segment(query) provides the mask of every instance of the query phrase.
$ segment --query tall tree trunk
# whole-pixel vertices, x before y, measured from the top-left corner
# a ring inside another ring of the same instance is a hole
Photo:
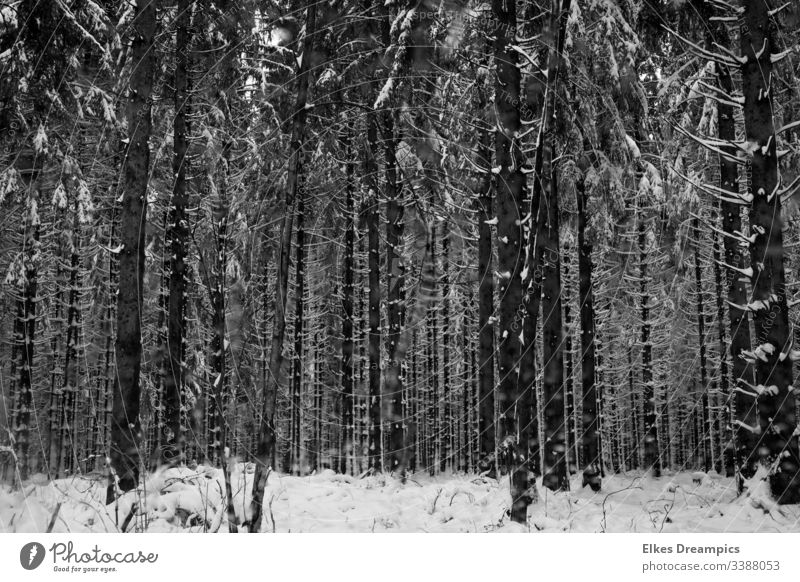
[[[388,331],[387,336],[387,355],[388,359],[385,370],[385,389],[384,398],[389,428],[389,470],[404,480],[407,461],[406,446],[404,440],[404,418],[403,414],[404,384],[402,373],[403,366],[400,342],[403,322],[405,317],[405,299],[403,290],[405,279],[405,265],[403,257],[404,206],[401,198],[402,188],[397,181],[397,163],[396,156],[397,142],[392,111],[384,113],[384,126],[387,137],[384,144],[386,184],[385,196],[387,200],[386,213],[386,272]]]
[[[577,237],[578,241],[579,294],[581,329],[582,418],[582,436],[581,443],[583,464],[583,486],[588,484],[593,491],[598,491],[601,486],[600,432],[597,406],[598,398],[595,367],[595,326],[594,299],[592,283],[592,243],[586,238],[587,216],[587,197],[585,189],[585,173],[588,168],[584,168],[584,174],[579,180],[576,186],[578,221]]]
[[[524,263],[522,218],[524,214],[525,176],[522,171],[523,154],[518,137],[520,127],[520,72],[517,52],[513,47],[517,22],[515,0],[493,0],[492,7],[495,22],[494,37],[494,60],[496,68],[495,95],[496,126],[495,139],[495,156],[496,162],[495,187],[500,305],[499,312],[501,338],[498,346],[499,386],[497,395],[500,420],[501,453],[504,465],[510,474],[512,504],[511,519],[518,523],[527,523],[527,507],[533,500],[529,487],[528,454],[524,443],[520,443],[520,433],[529,428],[520,424],[522,412],[519,407],[527,408],[525,401],[520,403],[521,392],[519,382],[521,351],[520,333],[522,320],[517,310],[522,304],[522,278]]]
[[[307,4],[305,34],[298,75],[298,86],[293,118],[285,200],[278,271],[275,284],[275,317],[273,329],[268,382],[265,386],[258,437],[256,470],[254,475],[251,519],[249,531],[255,533],[261,529],[264,490],[268,476],[268,467],[273,455],[276,440],[275,429],[275,406],[281,371],[286,321],[285,317],[293,220],[293,208],[303,178],[302,171],[303,146],[305,135],[310,68],[315,34],[316,3],[310,0]]]
[[[358,381],[357,385],[361,388],[357,401],[358,431],[358,472],[366,470],[364,465],[368,456],[367,446],[368,438],[368,429],[366,419],[366,411],[367,405],[364,390],[367,384],[367,372],[368,362],[366,344],[367,326],[365,305],[366,299],[363,285],[359,285],[357,289],[358,305],[357,311],[359,315],[358,322],[359,354]],[[361,266],[359,272],[363,273],[365,238],[361,231],[358,238],[359,262]]]
[[[700,375],[701,405],[702,425],[703,429],[701,437],[702,441],[703,467],[706,472],[711,470],[711,422],[709,404],[709,388],[707,362],[706,330],[702,268],[700,253],[701,234],[699,220],[696,216],[693,220],[693,228],[695,237],[694,264],[698,340]]]
[[[184,433],[181,421],[181,405],[183,397],[185,373],[184,369],[186,328],[186,287],[187,269],[186,260],[189,232],[187,209],[189,202],[188,168],[189,162],[188,149],[189,119],[190,111],[189,80],[191,32],[191,19],[195,0],[178,0],[176,21],[175,84],[174,100],[175,116],[173,132],[173,166],[174,180],[167,238],[170,248],[170,260],[167,307],[167,345],[168,359],[163,380],[164,399],[162,403],[165,433],[162,437],[161,462],[165,464],[181,463],[183,459]]]
[[[747,280],[732,268],[726,268],[727,295],[730,337],[730,353],[732,364],[734,421],[735,419],[733,461],[741,475],[739,482],[741,488],[742,478],[750,478],[755,474],[757,459],[756,445],[757,437],[748,427],[756,426],[756,401],[746,393],[747,387],[755,384],[754,367],[742,354],[751,349],[750,324],[747,312],[739,307],[748,304]],[[747,258],[741,249],[735,233],[742,232],[741,214],[739,205],[722,197],[719,202],[722,218],[724,257],[725,264],[736,269],[747,268]],[[737,141],[733,106],[721,100],[718,104],[718,133],[721,140],[732,142]],[[738,195],[740,188],[737,162],[720,155],[720,180],[722,190]],[[719,87],[728,94],[732,94],[733,86],[730,70],[725,66],[719,66]],[[727,154],[736,157],[735,145],[723,146]]]
[[[495,332],[492,320],[494,312],[494,283],[491,221],[493,217],[492,206],[492,168],[491,136],[488,130],[481,133],[479,163],[484,172],[477,201],[478,239],[478,276],[479,282],[478,297],[478,412],[479,470],[494,478],[496,472],[495,377]],[[482,103],[481,111],[486,106]]]
[[[573,359],[572,326],[572,313],[571,308],[573,279],[572,270],[572,261],[571,234],[563,245],[563,278],[562,291],[564,338],[564,385],[565,407],[565,435],[566,459],[568,474],[572,475],[576,472],[579,461],[579,452],[577,446],[577,435],[575,429],[575,385],[573,377],[574,371]],[[569,232],[573,230],[571,223],[568,224]]]
[[[448,363],[452,342],[452,338],[449,305],[450,284],[449,275],[449,234],[447,221],[443,219],[441,236],[442,246],[442,262],[440,284],[441,284],[442,358],[441,366],[442,372],[442,421],[441,425],[442,443],[442,453],[440,461],[440,471],[444,472],[453,467],[453,436],[454,424],[453,419],[452,392],[450,368]]]
[[[350,143],[350,131],[348,127],[342,137],[342,142],[346,163],[345,205],[344,216],[345,243],[343,272],[343,301],[341,360],[342,414],[343,447],[339,469],[341,473],[348,473],[348,466],[355,470],[354,463],[349,464],[354,452],[354,389],[353,366],[354,343],[353,324],[354,260],[355,245],[354,220],[354,164],[351,158],[353,154]]]
[[[628,375],[627,373],[628,385],[629,408],[630,430],[626,431],[630,446],[628,447],[628,454],[623,457],[623,470],[627,470],[632,466],[638,466],[638,460],[641,455],[641,433],[639,421],[639,413],[635,395],[635,374],[633,352],[633,343],[628,345],[627,353]]]
[[[15,413],[14,432],[15,451],[19,482],[23,481],[27,478],[30,465],[30,424],[35,415],[33,407],[33,372],[36,320],[37,315],[40,241],[40,225],[37,200],[30,194],[27,200],[24,234],[23,263],[24,280],[20,281],[20,295],[17,301],[17,316],[15,320],[15,342],[19,356],[18,370],[17,401]]]
[[[524,231],[526,235],[527,260],[523,284],[524,294],[523,329],[526,344],[522,353],[519,382],[521,392],[523,439],[526,444],[529,478],[531,482],[541,473],[539,464],[546,456],[540,445],[540,431],[547,442],[550,437],[546,430],[541,430],[538,423],[539,413],[536,385],[536,357],[535,352],[539,310],[542,303],[542,284],[545,273],[545,254],[548,237],[546,233],[549,214],[547,202],[551,196],[551,164],[554,141],[550,131],[555,122],[556,102],[561,56],[565,42],[567,18],[570,11],[571,0],[557,0],[553,5],[549,28],[549,44],[545,96],[534,164],[533,190],[530,199],[528,218]],[[557,406],[553,401],[548,401],[546,393],[542,391],[545,405]],[[563,386],[556,388],[562,395],[558,405],[563,407]],[[563,409],[561,413],[563,429]]]
[[[63,400],[62,417],[60,423],[62,434],[60,439],[62,450],[60,455],[59,474],[73,474],[77,467],[77,452],[79,444],[75,416],[77,404],[76,395],[80,376],[78,372],[78,350],[80,321],[79,270],[78,203],[76,199],[73,218],[72,233],[70,239],[70,262],[67,301],[67,320],[65,350],[63,361]]]
[[[429,228],[428,243],[426,253],[430,258],[431,264],[434,265],[432,279],[425,282],[430,286],[428,297],[432,300],[429,304],[427,312],[428,336],[427,351],[428,375],[430,386],[430,401],[428,407],[430,419],[428,439],[430,443],[429,468],[430,475],[434,475],[440,466],[442,449],[441,444],[441,429],[442,425],[441,410],[442,395],[440,390],[439,359],[438,339],[439,335],[438,302],[438,282],[435,277],[436,270],[434,266],[438,264],[437,251],[437,240],[435,224],[431,224]]]
[[[366,212],[368,268],[368,402],[368,452],[370,469],[377,472],[382,470],[382,438],[380,390],[381,379],[380,360],[380,270],[379,253],[380,249],[379,230],[380,215],[377,186],[371,188],[367,204]],[[371,115],[368,121],[368,139],[370,152],[368,152],[366,172],[368,176],[376,176],[377,164],[372,157],[377,145],[377,121]]]
[[[640,315],[641,325],[640,343],[641,347],[641,368],[643,392],[643,422],[640,427],[644,442],[643,450],[640,451],[645,469],[651,471],[654,476],[658,477],[661,473],[661,462],[656,420],[656,409],[652,359],[652,324],[650,319],[651,305],[651,297],[648,283],[651,277],[648,271],[650,251],[650,243],[648,239],[648,219],[644,214],[641,199],[645,193],[640,190],[639,195],[640,199],[637,208],[638,219],[639,283]]]
[[[222,167],[218,171],[219,177],[210,175],[209,179],[218,181],[215,189],[218,193],[218,199],[214,201],[213,215],[216,228],[215,253],[213,260],[213,272],[208,283],[212,313],[212,336],[209,362],[213,375],[211,384],[210,399],[211,406],[209,411],[208,420],[210,441],[208,445],[207,456],[212,464],[216,466],[225,463],[225,451],[228,431],[226,410],[228,405],[227,363],[226,316],[226,304],[225,300],[228,241],[229,202],[228,197],[230,162],[230,143],[225,143],[222,147],[224,151],[219,163]]]
[[[772,3],[766,0],[762,2],[744,2],[740,23],[745,126],[747,141],[758,146],[753,148],[747,171],[751,182],[748,190],[753,199],[750,214],[751,233],[755,238],[750,247],[754,302],[761,302],[761,308],[754,309],[756,384],[764,388],[757,397],[760,430],[758,448],[762,462],[771,465],[770,482],[772,493],[780,503],[800,503],[800,464],[797,445],[795,399],[792,383],[792,362],[786,355],[791,346],[785,280],[780,185],[772,97],[774,86],[772,58],[777,51],[774,40],[774,27],[769,13]]]
[[[293,376],[291,386],[290,459],[289,470],[296,475],[301,475],[303,470],[301,455],[302,450],[301,435],[302,414],[301,412],[304,374],[303,373],[305,356],[304,349],[304,335],[305,327],[304,323],[305,297],[305,265],[304,194],[300,190],[296,203],[296,218],[297,222],[295,272],[294,352],[292,366]],[[316,409],[314,418],[317,418],[320,411]]]
[[[559,233],[559,208],[556,165],[547,163],[542,170],[549,179],[543,190],[543,199],[547,212],[545,229],[539,234],[543,237],[545,253],[542,271],[543,348],[542,353],[543,363],[544,432],[545,438],[543,476],[543,485],[555,491],[568,489],[569,485],[566,463],[566,433],[564,403],[564,358]]]
[[[63,414],[64,397],[63,392],[63,365],[60,347],[63,334],[63,322],[64,290],[65,286],[62,281],[63,270],[62,249],[58,249],[56,256],[56,268],[55,283],[57,287],[54,299],[55,308],[52,316],[52,334],[50,346],[52,360],[51,364],[50,393],[48,415],[48,438],[49,442],[48,467],[49,477],[54,478],[60,477],[60,456],[63,451],[61,421]],[[16,363],[18,346],[16,340],[12,347],[12,366]],[[15,320],[15,336],[20,332]],[[14,369],[12,371],[12,382],[15,381]],[[113,236],[110,242],[114,243]],[[103,456],[107,455],[103,450]]]
[[[471,362],[475,356],[475,350],[472,344],[469,326],[470,317],[465,313],[462,318],[461,323],[462,362],[461,387],[461,418],[462,424],[459,432],[461,459],[461,470],[465,473],[470,473],[472,469],[473,450],[472,427],[472,415],[474,411],[471,408],[475,377],[471,368]],[[473,290],[470,286],[465,304],[471,307],[474,303]]]
[[[102,403],[102,412],[99,419],[100,425],[96,450],[98,455],[96,469],[105,466],[109,439],[110,420],[113,412],[113,396],[111,392],[113,385],[113,363],[115,307],[114,297],[117,288],[118,266],[117,254],[108,252],[108,278],[106,298],[106,306],[104,312],[104,326],[105,342],[103,353],[103,374],[99,380],[101,393],[98,400]],[[117,219],[117,212],[112,208],[111,215],[111,225],[108,237],[109,249],[114,242]]]
[[[139,476],[141,429],[140,416],[140,381],[142,350],[141,331],[148,179],[149,175],[149,140],[151,132],[151,96],[155,66],[153,43],[157,25],[155,0],[142,0],[137,3],[132,23],[133,36],[131,51],[132,68],[127,113],[129,140],[124,163],[124,189],[120,219],[120,240],[122,244],[119,263],[119,284],[117,306],[117,334],[115,348],[117,374],[114,382],[110,458],[118,488],[123,492],[136,488]],[[106,502],[111,503],[115,496],[115,483],[110,483]]]
[[[724,299],[726,292],[724,287],[721,263],[722,259],[718,233],[714,230],[713,237],[713,257],[717,312],[716,316],[719,346],[719,388],[717,392],[716,419],[714,426],[720,445],[719,449],[720,455],[716,462],[716,469],[718,473],[726,472],[727,476],[733,476],[733,464],[726,462],[726,451],[730,444],[726,439],[727,431],[723,430],[723,423],[727,420],[729,424],[733,419],[725,415],[728,408],[727,403],[730,396],[729,364],[726,352],[728,344],[725,322],[725,303]],[[666,440],[670,442],[669,435]]]

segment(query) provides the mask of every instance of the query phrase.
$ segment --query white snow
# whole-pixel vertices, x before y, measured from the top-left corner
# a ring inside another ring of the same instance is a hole
[[[66,191],[62,181],[59,181],[58,185],[54,191],[52,196],[51,203],[54,208],[62,209],[62,210],[66,208],[68,203],[67,198]]]
[[[0,205],[13,194],[17,189],[21,181],[20,175],[13,166],[10,166],[0,174]]]
[[[33,143],[34,149],[37,154],[46,154],[48,150],[48,140],[47,135],[42,124],[41,123],[38,127],[37,131],[33,138]]]
[[[625,138],[626,144],[631,154],[634,159],[640,159],[641,155],[639,148],[634,139],[627,134],[626,133]]]
[[[389,77],[380,92],[373,105],[373,109],[378,110],[383,108],[387,103],[391,94],[394,84],[394,77]]]
[[[635,472],[607,476],[599,493],[581,487],[581,475],[572,477],[572,491],[555,493],[538,486],[538,502],[530,507],[528,526],[511,523],[506,513],[511,503],[507,476],[498,481],[481,476],[457,474],[432,478],[424,473],[411,474],[405,484],[389,475],[353,477],[326,470],[310,476],[298,477],[271,473],[265,495],[264,532],[509,532],[748,532],[763,531],[800,532],[800,506],[779,506],[771,499],[763,470],[748,482],[744,495],[737,496],[734,480],[717,474],[686,471],[657,478]],[[47,481],[41,474],[30,479],[21,490],[0,489],[0,532],[44,532],[55,514],[54,532],[92,532],[119,531],[133,504],[137,509],[127,531],[178,532],[228,531],[222,470],[201,466],[195,469],[171,469],[151,475],[143,487],[122,497],[118,504],[104,505],[106,482],[102,475]],[[231,477],[235,513],[239,521],[249,516],[254,465],[235,464]]]

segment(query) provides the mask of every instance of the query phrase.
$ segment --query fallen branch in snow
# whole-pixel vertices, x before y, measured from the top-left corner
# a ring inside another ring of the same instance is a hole
[[[675,502],[676,490],[674,490],[672,499],[670,505],[664,505],[665,514],[660,526],[659,533],[663,532],[664,527],[665,523],[672,523],[672,521],[669,517],[669,513],[674,508]]]
[[[638,478],[633,480],[629,486],[620,490],[614,491],[605,496],[602,503],[601,507],[603,516],[601,522],[602,532],[605,533],[607,524],[607,517],[605,505],[607,500],[613,495],[626,491],[633,489],[637,489],[642,490],[642,487],[638,485],[634,486],[638,479]]]
[[[121,533],[126,533],[128,527],[131,521],[135,514],[136,510],[136,504],[132,503],[128,514],[123,522],[122,526],[120,528]]]
[[[428,510],[428,514],[432,516],[435,511],[437,502],[442,493],[443,489],[443,488],[439,487],[437,490],[436,495],[433,500],[430,509]]]
[[[48,524],[46,531],[46,533],[52,533],[57,518],[62,505],[61,500],[57,504]]]
[[[449,506],[452,506],[454,500],[456,496],[463,493],[467,496],[470,503],[474,503],[474,497],[471,493],[464,491],[460,490],[456,490],[453,494],[450,499]]]

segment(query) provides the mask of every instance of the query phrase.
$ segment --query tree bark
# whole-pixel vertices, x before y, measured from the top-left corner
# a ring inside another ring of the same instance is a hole
[[[181,405],[183,396],[185,375],[184,364],[185,354],[187,251],[189,236],[187,209],[189,202],[189,187],[187,178],[189,163],[188,151],[189,117],[190,113],[189,80],[191,32],[191,18],[195,0],[179,0],[177,5],[176,28],[176,53],[174,101],[175,117],[173,132],[173,165],[174,181],[167,238],[170,248],[170,264],[167,307],[167,353],[168,359],[163,380],[164,398],[162,402],[165,434],[162,435],[161,462],[165,464],[181,463],[184,457],[183,451],[184,435],[181,419]]]
[[[582,429],[581,449],[584,466],[583,473],[583,486],[588,484],[593,491],[599,491],[601,484],[600,432],[597,406],[598,398],[595,365],[595,333],[596,333],[592,279],[592,243],[586,238],[587,216],[587,197],[585,189],[585,171],[589,168],[584,168],[584,175],[579,180],[576,186],[578,221],[577,237],[578,241],[579,294],[580,306],[581,334]]]
[[[124,189],[120,219],[120,241],[122,245],[119,263],[119,284],[117,306],[117,334],[115,348],[117,373],[114,381],[110,455],[111,466],[120,491],[125,492],[135,488],[139,478],[141,427],[139,414],[141,388],[140,384],[142,349],[141,331],[148,179],[150,153],[148,144],[151,132],[151,96],[155,66],[155,54],[152,47],[157,25],[155,0],[141,0],[137,3],[132,23],[133,36],[131,51],[132,68],[127,110],[129,140],[124,162]],[[107,503],[115,499],[115,485],[112,481],[107,491]]]
[[[491,172],[492,163],[491,142],[491,135],[488,130],[481,133],[479,163],[484,171],[477,200],[478,240],[478,277],[479,281],[478,296],[478,410],[479,470],[492,477],[496,476],[495,375],[495,327],[492,319],[494,312],[494,283],[492,237],[492,229],[489,222],[493,217],[492,206],[493,202]],[[481,111],[486,106],[481,102]]]
[[[341,363],[343,449],[339,469],[341,473],[348,473],[348,466],[354,468],[354,460],[350,465],[354,452],[354,389],[353,366],[354,342],[353,326],[354,260],[355,245],[354,230],[354,165],[351,159],[353,154],[350,144],[350,129],[348,128],[342,138],[342,142],[346,163],[345,171],[346,175],[344,220],[345,242],[343,272],[342,328]]]
[[[496,128],[495,137],[495,193],[497,220],[497,242],[498,246],[500,339],[498,347],[499,385],[497,394],[499,413],[502,464],[510,474],[512,504],[511,519],[518,523],[527,523],[527,507],[533,500],[529,487],[528,450],[520,441],[520,433],[527,430],[528,426],[519,426],[523,412],[518,408],[527,406],[519,402],[522,395],[519,385],[522,319],[518,311],[523,304],[522,275],[524,264],[522,216],[524,217],[525,177],[522,171],[523,154],[518,135],[520,128],[520,72],[517,52],[512,48],[517,24],[515,0],[493,0],[492,7],[494,22],[494,59],[496,70],[495,93]]]
[[[40,225],[37,200],[30,194],[27,200],[24,234],[23,266],[24,278],[21,282],[20,296],[17,300],[17,313],[14,338],[19,356],[18,370],[17,403],[15,413],[14,438],[19,483],[27,479],[29,468],[30,430],[31,420],[36,417],[33,405],[33,371],[39,270],[40,236]]]
[[[744,2],[740,22],[745,127],[747,141],[755,145],[745,173],[751,178],[748,191],[752,197],[750,216],[751,234],[756,238],[750,247],[754,302],[762,301],[762,308],[755,309],[754,318],[756,339],[753,353],[756,366],[756,384],[763,388],[757,399],[760,432],[757,447],[762,463],[770,467],[770,487],[779,503],[800,503],[800,481],[797,437],[794,433],[796,426],[795,398],[792,383],[792,362],[786,355],[790,348],[790,337],[785,278],[780,186],[775,130],[773,116],[772,90],[774,86],[772,57],[776,50],[774,39],[774,23],[769,13],[772,3],[766,0],[762,2]]]
[[[59,474],[74,474],[77,468],[77,451],[79,445],[76,418],[76,394],[80,376],[77,369],[79,364],[78,353],[80,323],[79,268],[78,202],[75,200],[72,230],[70,241],[70,261],[67,300],[67,320],[65,348],[63,362],[63,401],[62,416],[60,423],[62,434],[60,439],[61,449],[59,468]]]
[[[720,364],[719,369],[719,390],[717,394],[717,411],[714,426],[719,443],[720,456],[716,459],[716,470],[721,474],[724,470],[728,476],[732,476],[734,472],[733,464],[726,462],[726,451],[730,443],[726,442],[725,432],[723,428],[723,422],[727,419],[728,423],[732,423],[733,417],[726,417],[725,411],[729,408],[727,404],[730,400],[729,362],[726,354],[728,343],[725,322],[725,301],[726,291],[724,287],[721,263],[722,255],[719,240],[719,234],[715,231],[713,235],[713,257],[716,295],[717,319]],[[670,441],[668,435],[666,441]]]
[[[734,441],[733,462],[742,478],[751,478],[755,473],[758,456],[756,450],[756,436],[748,428],[756,425],[756,401],[740,390],[755,384],[754,368],[742,354],[751,349],[750,325],[748,313],[739,307],[748,304],[747,280],[734,270],[726,267],[728,318],[730,334],[730,353],[732,364],[734,422]],[[742,232],[741,212],[738,204],[721,199],[722,227],[726,235],[723,239],[725,265],[741,269],[747,268],[747,259],[733,233]],[[718,133],[721,140],[732,142],[736,141],[734,107],[721,100],[718,104]],[[737,162],[720,157],[720,180],[722,189],[738,195],[740,187]],[[719,88],[731,95],[733,87],[730,71],[726,66],[719,66]],[[735,145],[722,146],[728,155],[736,156]]]
[[[652,324],[650,319],[651,303],[651,297],[648,285],[651,277],[648,271],[649,264],[650,246],[648,238],[648,218],[644,216],[641,201],[637,208],[639,260],[639,288],[641,331],[640,339],[641,349],[641,374],[643,390],[643,423],[640,423],[640,429],[644,440],[643,455],[642,459],[645,469],[651,471],[654,476],[658,477],[661,473],[661,461],[656,422],[656,411],[652,361]],[[642,197],[644,193],[640,192],[638,196]]]
[[[387,419],[389,427],[389,471],[404,479],[407,461],[407,455],[404,434],[404,424],[403,405],[405,388],[402,373],[403,364],[402,360],[403,352],[400,345],[403,322],[405,318],[405,300],[403,287],[405,283],[405,264],[403,256],[404,208],[401,197],[402,187],[397,181],[397,161],[396,157],[397,141],[392,111],[384,113],[384,126],[387,136],[384,146],[386,185],[385,196],[387,201],[386,212],[386,271],[388,332],[386,337],[388,359],[385,372],[384,401],[386,405]]]
[[[706,472],[711,470],[711,424],[709,404],[709,389],[707,363],[706,328],[703,284],[702,265],[700,253],[701,234],[699,220],[696,216],[693,220],[693,228],[695,237],[694,264],[698,342],[700,373],[701,404],[702,424],[703,429],[701,437],[702,443],[703,467]]]
[[[299,190],[296,202],[296,215],[297,227],[296,231],[295,288],[294,352],[292,366],[293,376],[291,386],[290,459],[289,470],[296,475],[301,475],[304,469],[301,458],[302,450],[301,433],[302,415],[301,411],[304,376],[303,372],[305,355],[304,350],[304,339],[305,325],[304,321],[305,301],[305,266],[304,193]],[[321,411],[317,409],[314,413],[316,419]]]
[[[537,326],[543,291],[542,285],[545,274],[547,230],[549,211],[546,201],[552,196],[551,187],[552,173],[550,168],[553,155],[554,137],[550,134],[555,122],[556,103],[561,57],[565,42],[567,18],[570,12],[571,0],[560,0],[554,3],[554,11],[551,15],[549,32],[551,48],[548,52],[548,59],[545,97],[534,165],[534,178],[526,229],[527,238],[527,253],[526,276],[523,281],[524,297],[523,327],[526,345],[522,355],[519,380],[521,388],[523,413],[523,424],[526,428],[522,438],[526,443],[531,481],[542,472],[539,466],[540,460],[544,456],[539,439],[540,430],[538,421],[540,413],[536,393],[536,358],[535,354]],[[542,392],[545,404],[556,405],[552,402],[548,402],[546,394]],[[562,397],[559,405],[563,406],[563,387],[559,386]],[[549,438],[548,432],[544,431],[545,441]]]
[[[298,86],[293,118],[284,210],[282,221],[280,253],[278,271],[275,283],[275,318],[270,356],[269,376],[263,397],[256,458],[256,468],[254,476],[251,518],[249,530],[252,534],[261,530],[264,491],[268,475],[268,468],[272,458],[276,441],[275,426],[275,406],[281,372],[286,321],[285,315],[289,274],[289,262],[293,224],[293,207],[302,184],[302,160],[306,121],[310,68],[314,43],[316,12],[316,3],[310,0],[307,5],[305,35],[298,74]]]
[[[440,471],[444,472],[452,468],[454,463],[453,452],[453,434],[454,428],[452,394],[450,367],[448,361],[452,343],[452,339],[449,305],[450,284],[449,275],[449,233],[447,220],[443,220],[441,225],[442,257],[442,262],[440,284],[441,288],[442,352],[441,368],[442,372],[442,421],[441,425],[442,443],[442,453],[440,461]]]
[[[564,362],[561,273],[560,269],[559,222],[559,209],[556,165],[547,163],[542,171],[550,177],[544,188],[543,199],[547,212],[545,227],[541,234],[545,251],[542,267],[543,348],[542,353],[543,363],[544,432],[545,438],[543,476],[543,484],[554,491],[569,489],[566,461],[567,456],[564,399]]]
[[[368,445],[369,465],[372,470],[378,472],[382,470],[382,436],[380,390],[381,386],[380,342],[381,338],[380,321],[380,251],[379,228],[380,216],[377,186],[374,181],[367,202],[366,215],[368,258],[368,370],[368,420],[369,424],[368,435]],[[377,164],[372,157],[377,148],[377,120],[371,115],[368,121],[368,141],[370,150],[367,154],[366,175],[374,178],[377,174]]]
[[[563,245],[562,301],[563,305],[564,347],[564,385],[565,407],[565,441],[567,470],[569,475],[575,474],[579,460],[577,444],[577,435],[575,429],[575,384],[573,378],[574,371],[572,333],[572,313],[571,309],[573,277],[571,269],[572,265],[572,254],[571,241],[568,237]],[[567,226],[569,231],[573,230],[570,220]]]
[[[219,162],[222,167],[216,189],[219,198],[214,202],[214,224],[216,228],[215,252],[211,279],[207,281],[212,311],[212,336],[209,361],[212,373],[210,396],[211,405],[208,418],[210,442],[208,444],[207,456],[211,463],[216,466],[225,462],[225,450],[228,430],[226,414],[228,394],[227,375],[226,304],[225,299],[228,246],[228,230],[229,210],[228,191],[230,142],[222,145],[223,153]],[[213,176],[209,179],[218,179]]]

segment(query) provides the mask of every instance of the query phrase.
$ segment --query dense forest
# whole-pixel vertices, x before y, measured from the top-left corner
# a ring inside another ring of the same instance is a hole
[[[101,474],[109,504],[161,467],[218,466],[232,500],[230,472],[235,463],[249,464],[253,481],[248,519],[236,519],[229,501],[229,527],[261,532],[269,474],[307,475],[327,469],[357,478],[382,474],[404,484],[415,475],[466,474],[508,480],[510,519],[523,524],[542,487],[557,492],[577,483],[598,492],[609,475],[639,470],[651,476],[695,470],[731,477],[741,492],[758,473],[780,505],[800,503],[800,459],[794,379],[800,359],[800,202],[800,4],[774,0],[430,0],[1,0],[0,5],[0,468],[3,482],[17,488],[39,473],[49,479]]]

